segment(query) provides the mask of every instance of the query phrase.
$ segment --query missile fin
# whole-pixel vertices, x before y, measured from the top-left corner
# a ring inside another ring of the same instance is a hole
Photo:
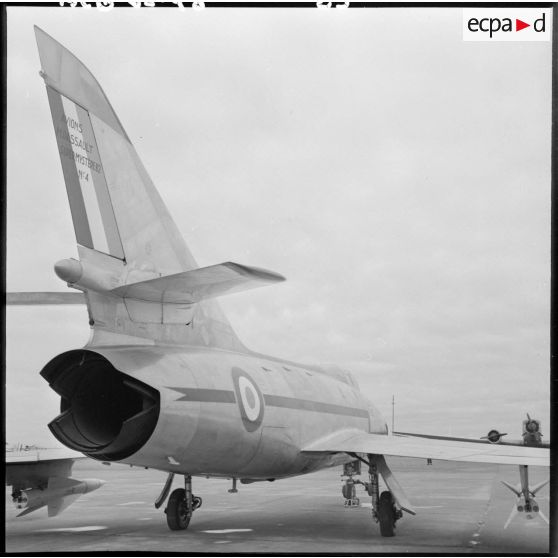
[[[516,487],[513,486],[507,482],[502,480],[501,483],[505,485],[507,487],[519,497],[521,494],[520,486]]]
[[[31,507],[25,508],[22,512],[17,515],[17,517],[21,517],[26,515],[37,510],[41,508],[46,504],[42,503],[41,504]]]
[[[517,507],[514,503],[514,505],[508,518],[504,526],[504,530],[507,529],[507,528],[511,522],[515,517],[518,513]]]
[[[48,516],[53,517],[57,515],[63,511],[78,499],[82,494],[71,494],[66,496],[49,500],[48,505]]]
[[[546,480],[536,485],[531,489],[529,489],[530,492],[534,497],[538,491],[549,483],[549,479]]]

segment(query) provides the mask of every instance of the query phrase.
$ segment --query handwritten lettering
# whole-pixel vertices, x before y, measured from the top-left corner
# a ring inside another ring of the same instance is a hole
[[[88,153],[92,153],[94,147],[90,144],[77,137],[72,134],[70,134],[70,140],[71,144],[79,148],[83,149]]]
[[[59,151],[61,155],[67,158],[71,159],[75,161],[75,163],[90,169],[98,173],[102,173],[102,168],[100,164],[93,160],[72,150],[70,147],[63,145],[59,145]]]
[[[55,132],[56,137],[60,140],[64,140],[72,145],[85,151],[86,153],[91,154],[94,149],[93,145],[70,133],[65,129],[60,128],[56,127]]]
[[[85,171],[81,170],[78,170],[78,176],[80,180],[84,181],[89,182],[89,173]]]
[[[112,10],[114,7],[114,1],[104,0],[92,2],[74,1],[59,1],[59,6],[68,6],[72,8],[79,6],[83,8],[90,8],[94,6],[100,11],[105,12]],[[135,8],[147,7],[149,8],[156,7],[157,4],[173,4],[178,7],[182,12],[185,9],[184,2],[176,0],[163,2],[159,2],[144,0],[131,0],[126,3]],[[200,0],[196,0],[191,3],[193,9],[198,10],[205,8],[205,3]]]
[[[80,133],[82,133],[82,127],[81,123],[68,116],[65,116],[64,114],[60,116],[60,121],[66,124],[67,127],[76,130]]]
[[[77,6],[78,4],[82,7],[85,8],[89,8],[93,7],[86,2],[69,1],[67,2],[63,1],[59,1],[59,5],[62,6],[66,4],[73,8]]]
[[[111,11],[114,6],[114,2],[112,1],[96,1],[96,6],[99,11]]]
[[[347,1],[340,2],[324,1],[317,1],[316,4],[317,8],[321,9],[336,8],[349,8],[351,2]]]

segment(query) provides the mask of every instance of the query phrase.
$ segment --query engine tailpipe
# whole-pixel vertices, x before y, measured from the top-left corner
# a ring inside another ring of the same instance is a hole
[[[89,350],[74,350],[62,354],[56,357],[45,366],[41,374],[61,397],[60,414],[49,425],[50,430],[57,439],[66,446],[94,458],[107,461],[121,460],[131,455],[140,449],[150,437],[157,423],[160,409],[160,396],[158,390],[116,369],[104,356]]]

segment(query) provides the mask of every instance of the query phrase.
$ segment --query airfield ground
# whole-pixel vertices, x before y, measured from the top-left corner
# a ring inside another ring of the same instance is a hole
[[[107,483],[96,491],[85,495],[59,516],[49,519],[44,509],[21,518],[15,518],[16,513],[6,488],[6,553],[127,552],[230,553],[353,553],[442,553],[497,553],[522,555],[549,552],[549,527],[539,519],[528,521],[516,518],[507,529],[503,528],[514,503],[514,495],[499,482],[504,479],[515,485],[519,479],[517,467],[468,464],[435,461],[428,467],[424,459],[387,459],[417,512],[415,518],[406,514],[398,523],[395,538],[381,538],[377,525],[371,521],[370,499],[360,487],[357,492],[362,504],[357,508],[344,508],[341,492],[340,467],[297,478],[239,486],[238,494],[229,494],[230,481],[194,478],[194,493],[203,497],[203,506],[195,514],[187,531],[173,532],[168,530],[164,514],[152,506],[166,478],[165,473],[118,465],[107,466],[88,460],[81,460],[74,465],[73,478],[103,478]],[[531,485],[547,478],[548,469],[530,467]],[[546,486],[539,494],[538,502],[548,518],[549,492]],[[173,487],[181,486],[180,478],[176,476]]]

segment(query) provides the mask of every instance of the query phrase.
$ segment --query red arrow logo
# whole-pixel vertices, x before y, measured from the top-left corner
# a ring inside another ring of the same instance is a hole
[[[529,25],[531,24],[526,23],[523,21],[519,19],[516,19],[516,31],[519,31],[524,29],[531,26]]]

